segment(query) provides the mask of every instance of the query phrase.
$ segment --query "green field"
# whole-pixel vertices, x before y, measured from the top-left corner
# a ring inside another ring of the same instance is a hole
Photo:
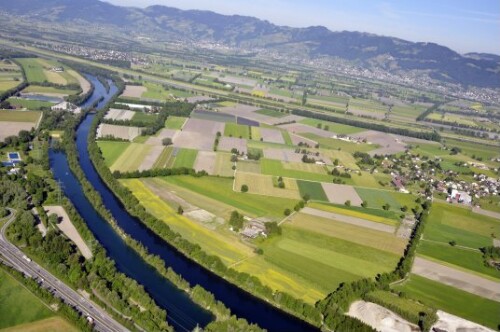
[[[272,110],[266,109],[261,109],[254,112],[256,113],[272,117],[279,118],[285,117],[288,114],[286,113],[280,112]]]
[[[98,141],[97,143],[100,149],[106,164],[110,168],[114,163],[125,150],[129,147],[131,143],[127,142],[111,141]]]
[[[35,100],[31,100],[18,98],[10,98],[6,100],[13,106],[20,107],[21,107],[33,110],[35,110],[39,109],[43,107],[45,108],[49,108],[56,104],[49,102]]]
[[[239,161],[237,165],[238,172],[239,171],[250,173],[254,173],[261,174],[261,169],[260,164],[259,162],[251,161]]]
[[[326,203],[311,202],[307,205],[313,208],[329,212],[336,213],[367,220],[379,223],[381,223],[393,226],[399,226],[399,220],[397,222],[393,212],[389,211],[379,210],[374,210],[369,208],[365,208],[352,206],[348,207],[344,205],[337,205]]]
[[[152,146],[143,144],[135,143],[130,143],[126,148],[119,156],[110,168],[112,172],[116,170],[123,172],[129,172],[137,170],[140,166],[145,157],[146,157],[152,148]]]
[[[63,65],[55,61],[38,58],[24,58],[20,59],[17,59],[18,61],[23,67],[25,71],[28,82],[33,83],[39,83],[48,82],[56,84],[64,85],[73,84],[78,84],[78,80],[66,70],[59,72],[52,71],[51,69],[55,67],[62,67],[66,69]]]
[[[2,269],[0,269],[0,329],[15,326],[21,324],[33,322],[53,316],[55,315],[48,307],[16,280]]]
[[[407,281],[394,287],[398,291],[403,291],[410,297],[420,301],[428,306],[438,308],[447,312],[484,325],[493,329],[497,329],[500,323],[500,303],[464,291],[415,275],[411,275]]]
[[[177,153],[175,157],[175,160],[173,164],[173,168],[179,168],[183,167],[188,168],[193,168],[198,152],[199,151],[191,149],[187,149],[181,148]]]
[[[424,241],[421,241],[418,250],[418,254],[466,269],[479,274],[492,277],[500,278],[500,271],[485,266],[483,262],[482,255],[478,249],[487,246],[491,246],[493,242],[492,234],[500,234],[500,222],[492,218],[476,214],[467,209],[443,203],[434,203],[427,223],[424,235]],[[448,242],[455,241],[457,245],[453,247]]]
[[[328,218],[324,218],[302,213],[297,213],[291,219],[289,225],[298,229],[303,229],[320,234],[337,238],[384,251],[398,255],[401,255],[406,247],[407,241],[403,239],[399,238],[392,234],[349,224]],[[312,207],[315,203],[307,205]]]
[[[395,211],[400,211],[401,205],[391,192],[380,190],[364,188],[357,187],[356,191],[362,200],[367,202],[369,207],[374,208],[379,208],[381,209],[384,204],[388,203],[390,206],[390,210]],[[411,194],[407,196],[412,197]]]
[[[226,123],[224,131],[224,136],[239,138],[249,139],[250,135],[249,126],[236,124],[237,123]]]
[[[146,123],[150,123],[151,124],[155,122],[157,118],[157,115],[155,114],[150,114],[143,112],[142,112],[138,111],[140,112],[135,112],[134,117],[133,115],[132,120],[139,121]]]
[[[376,303],[379,303],[385,307],[396,306],[402,310],[410,315],[419,317],[418,316],[419,313],[429,313],[434,311],[434,309],[426,306],[419,302],[408,298],[401,297],[391,292],[387,291],[378,290],[367,294],[367,300],[376,299]],[[412,323],[417,323],[416,321]]]
[[[172,176],[163,178],[162,179],[167,182],[205,196],[211,199],[232,207],[252,216],[268,216],[281,218],[285,208],[293,208],[297,202],[297,200],[248,194],[233,191],[233,180],[228,178],[208,177],[195,178],[190,176]],[[207,210],[212,210],[211,206],[207,206]],[[212,208],[217,210],[217,207]],[[192,204],[198,204],[197,202]]]
[[[399,256],[387,252],[344,240],[323,235],[315,232],[311,232],[286,226],[283,230],[283,235],[266,243],[263,247],[265,259],[282,268],[311,282],[325,292],[333,291],[340,283],[352,281],[365,277],[374,277],[379,273],[392,270],[397,263]]]
[[[21,71],[17,64],[9,60],[0,61],[0,94],[15,87],[22,83],[23,79]]]
[[[289,132],[284,130],[281,130],[281,133],[286,145],[290,145],[290,146],[294,145],[290,136]]]
[[[301,197],[304,197],[305,195],[309,195],[311,200],[325,201],[329,201],[326,195],[321,184],[322,183],[309,181],[304,181],[298,180],[297,183],[300,193]]]
[[[215,254],[228,264],[236,262],[254,254],[250,248],[241,243],[235,235],[231,235],[229,231],[222,232],[222,230],[214,231],[205,227],[200,224],[185,217],[179,215],[176,210],[154,192],[149,189],[152,188],[158,191],[164,191],[163,181],[155,178],[141,180],[137,179],[123,180],[119,181],[123,184],[138,198],[147,211],[167,224],[175,231],[180,233],[186,239],[198,244],[210,254]]]
[[[11,122],[27,122],[36,123],[39,121],[40,117],[42,114],[42,112],[36,111],[26,111],[4,110],[0,110],[0,121]]]
[[[231,177],[234,175],[234,170],[232,169],[233,165],[233,162],[231,162],[231,158],[232,154],[228,153],[221,152],[217,152],[215,167],[215,174],[220,176]]]
[[[188,119],[184,117],[170,116],[166,119],[165,126],[167,129],[171,129],[180,130],[186,121]]]
[[[262,136],[261,135],[260,129],[261,128],[252,126],[251,129],[251,134],[252,140],[260,141],[258,140],[260,140]]]
[[[325,126],[328,126],[328,130],[334,133],[338,134],[342,134],[349,135],[359,133],[365,130],[365,129],[360,128],[347,125],[345,125],[333,122],[319,120],[310,118],[306,118],[299,122],[313,127],[317,127],[318,124],[321,124],[322,128],[325,128]]]
[[[169,145],[169,147],[164,148],[160,155],[153,165],[153,169],[168,168],[172,166],[174,157],[173,159],[172,155],[173,151],[173,147]]]
[[[68,95],[72,95],[77,93],[78,91],[77,90],[65,89],[61,89],[53,87],[43,86],[31,85],[22,91],[25,93],[32,93],[47,94]]]
[[[294,178],[299,179],[312,181],[323,182],[332,182],[333,177],[325,172],[324,174],[308,172],[297,170],[291,169],[287,169],[281,161],[268,159],[261,159],[261,168],[262,174]]]

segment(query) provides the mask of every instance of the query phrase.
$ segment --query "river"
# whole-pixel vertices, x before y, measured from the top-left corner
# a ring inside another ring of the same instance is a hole
[[[90,159],[87,150],[87,138],[94,115],[90,113],[78,127],[76,142],[81,166],[87,179],[100,194],[106,208],[110,211],[120,227],[132,238],[142,243],[151,254],[157,255],[164,260],[165,264],[181,275],[192,285],[198,284],[214,294],[216,298],[224,303],[235,314],[270,331],[282,331],[286,332],[318,330],[308,324],[247,293],[188,259],[159,237],[126,211],[120,202],[101,180]],[[118,269],[141,284],[159,306],[167,310],[168,321],[177,331],[192,330],[196,325],[205,326],[213,319],[212,315],[191,301],[185,292],[179,290],[147,264],[137,253],[128,247],[122,239],[105,220],[101,218],[84,195],[81,185],[71,172],[65,154],[61,152],[50,151],[50,164],[55,178],[62,182],[65,194],[71,201],[101,245],[106,249],[109,257],[115,261]],[[96,108],[102,108],[116,92],[116,88],[111,82],[111,88],[108,93],[100,82],[92,76],[86,76],[95,86],[93,95],[82,107],[88,107],[103,96],[104,100],[98,104]]]

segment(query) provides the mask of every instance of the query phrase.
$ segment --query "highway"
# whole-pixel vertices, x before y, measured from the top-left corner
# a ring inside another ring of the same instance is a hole
[[[36,280],[46,289],[69,305],[74,307],[79,312],[86,317],[91,317],[93,321],[95,330],[106,332],[116,332],[127,331],[129,330],[116,321],[101,308],[90,300],[84,297],[51,274],[36,263],[27,258],[24,253],[11,243],[8,240],[5,235],[6,228],[15,220],[15,210],[9,209],[11,216],[7,222],[2,227],[0,231],[0,252],[1,256],[0,261],[3,261],[17,270]]]

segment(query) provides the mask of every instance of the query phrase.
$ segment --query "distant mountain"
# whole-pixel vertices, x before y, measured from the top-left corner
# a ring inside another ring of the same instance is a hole
[[[256,18],[236,15],[231,16],[223,15],[208,11],[184,10],[162,6],[151,6],[144,9],[118,6],[97,0],[0,0],[0,11],[35,20],[51,21],[55,23],[94,24],[106,24],[114,27],[119,31],[132,35],[148,35],[153,39],[168,40],[212,41],[249,49],[257,47],[277,50],[310,57],[327,56],[337,57],[353,61],[368,68],[380,68],[395,73],[411,70],[421,70],[434,79],[467,85],[500,88],[500,56],[490,54],[472,53],[461,55],[446,47],[433,43],[415,43],[395,38],[357,32],[333,32],[324,27],[295,28],[280,26]]]

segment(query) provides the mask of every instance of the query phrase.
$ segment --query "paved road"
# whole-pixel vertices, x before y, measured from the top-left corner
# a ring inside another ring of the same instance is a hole
[[[111,317],[101,308],[91,301],[85,298],[77,292],[65,284],[33,261],[29,261],[23,257],[24,253],[8,241],[5,235],[6,228],[15,220],[15,211],[10,209],[12,216],[0,230],[0,253],[2,257],[0,261],[3,261],[17,270],[35,279],[40,282],[42,286],[52,292],[55,296],[60,298],[67,304],[72,306],[85,316],[90,316],[94,321],[96,330],[108,332],[129,331]]]

